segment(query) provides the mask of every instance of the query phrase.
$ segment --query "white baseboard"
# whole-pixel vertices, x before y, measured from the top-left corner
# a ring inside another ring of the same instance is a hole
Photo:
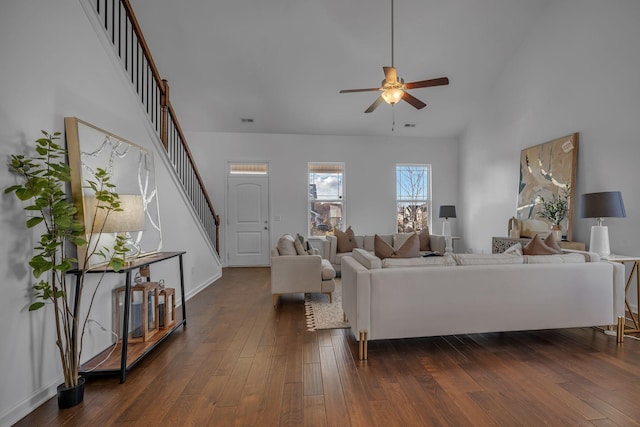
[[[26,400],[2,414],[0,414],[0,426],[7,427],[11,426],[29,414],[57,394],[57,385],[62,383],[64,380],[61,375],[55,382],[37,392]]]

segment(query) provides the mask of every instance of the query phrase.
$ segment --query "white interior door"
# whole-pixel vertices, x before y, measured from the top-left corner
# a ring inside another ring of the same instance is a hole
[[[227,194],[228,221],[227,236],[227,262],[229,266],[265,266],[270,264],[269,221],[269,203],[268,176],[260,176],[243,175],[239,176],[227,176],[228,189]]]

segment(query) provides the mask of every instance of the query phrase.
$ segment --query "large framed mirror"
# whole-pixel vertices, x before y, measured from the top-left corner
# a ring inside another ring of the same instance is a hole
[[[129,232],[130,255],[139,256],[156,252],[162,250],[162,237],[155,174],[154,161],[152,152],[134,143],[75,117],[66,117],[65,122],[66,141],[71,171],[71,194],[87,231],[86,241],[90,242],[89,248],[98,240],[100,247],[108,247],[114,244],[116,232]],[[105,169],[109,174],[119,196],[123,211],[117,218],[113,217],[108,222],[115,224],[104,229],[101,235],[90,234],[95,206],[95,197],[92,190],[86,187],[89,180],[96,181],[95,174],[98,168]],[[106,261],[100,256],[89,257],[88,266],[83,262],[88,247],[79,247],[77,256],[79,263],[78,268],[83,269],[102,264]]]
[[[522,228],[522,224],[531,223],[542,223],[548,232],[551,222],[539,216],[541,206],[540,199],[549,200],[568,192],[568,201],[569,211],[566,217],[561,223],[562,233],[568,241],[572,241],[573,216],[575,201],[575,190],[578,149],[578,132],[521,150],[517,210],[517,216]],[[529,229],[540,230],[539,226],[532,225]]]

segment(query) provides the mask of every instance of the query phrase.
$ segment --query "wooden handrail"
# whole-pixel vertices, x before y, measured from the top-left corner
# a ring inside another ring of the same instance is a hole
[[[197,167],[169,97],[170,90],[168,82],[161,77],[129,0],[91,0],[95,5],[95,10],[99,18],[103,18],[103,27],[107,33],[111,35],[111,41],[125,69],[129,74],[135,91],[140,95],[138,99],[146,107],[147,115],[168,154],[170,149],[178,151],[178,147],[170,147],[170,138],[177,133],[180,152],[185,154],[189,164],[178,162],[173,163],[185,189],[202,224],[211,239],[213,233],[211,221],[215,224],[215,250],[220,254],[219,235],[220,217],[216,212]],[[121,50],[122,45],[121,34],[125,36],[124,55]],[[121,17],[123,9],[127,18],[123,24]],[[136,56],[142,51],[142,57]],[[116,20],[116,4],[118,16]]]
[[[164,89],[161,82],[163,81],[152,57],[147,43],[129,0],[120,0],[131,22],[132,28],[141,46],[146,59],[147,59],[148,63],[153,75],[164,95]]]
[[[195,166],[195,161],[191,152],[187,144],[183,142],[183,147],[191,164],[193,165],[194,169],[193,171],[197,180],[203,191],[203,195],[214,217],[216,226],[219,227],[220,223],[220,219],[215,210],[208,194],[205,190],[206,188],[199,172]],[[169,113],[174,124],[180,140],[184,142],[186,139],[183,132],[174,110],[168,98],[166,106]],[[219,233],[216,233],[216,249],[219,244]]]

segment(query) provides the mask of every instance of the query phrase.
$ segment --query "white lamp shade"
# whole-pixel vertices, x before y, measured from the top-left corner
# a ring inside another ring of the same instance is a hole
[[[88,227],[87,232],[100,233],[112,233],[141,231],[145,229],[145,217],[142,195],[119,195],[119,199],[121,211],[112,211],[107,215],[107,209],[98,209],[98,200],[93,196],[85,197],[85,209]],[[104,207],[104,202],[100,204]]]

